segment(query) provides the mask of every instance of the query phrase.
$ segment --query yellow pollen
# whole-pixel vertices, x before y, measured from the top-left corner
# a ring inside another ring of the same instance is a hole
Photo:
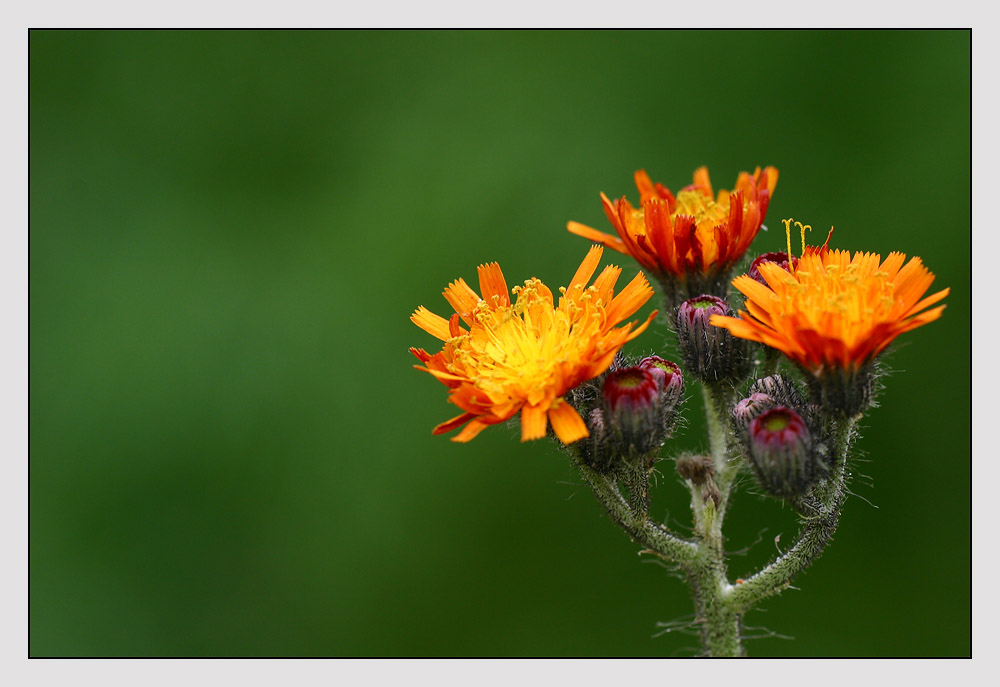
[[[689,215],[695,218],[695,222],[699,224],[706,219],[715,222],[723,221],[729,214],[728,200],[719,204],[699,191],[686,190],[678,192],[676,199],[677,204],[673,216],[682,215]]]

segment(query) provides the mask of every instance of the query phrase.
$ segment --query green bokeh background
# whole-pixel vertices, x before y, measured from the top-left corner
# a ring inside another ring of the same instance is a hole
[[[817,227],[815,240],[834,224],[836,247],[920,255],[952,293],[943,320],[905,335],[888,359],[894,371],[857,444],[863,458],[835,542],[795,587],[748,616],[747,623],[796,638],[749,641],[751,655],[953,656],[970,654],[970,36],[969,32],[34,32],[30,40],[30,653],[37,656],[306,656],[691,656],[698,641],[680,634],[655,637],[656,625],[691,613],[686,585],[636,555],[551,442],[518,443],[516,427],[494,427],[466,446],[430,435],[431,426],[454,414],[439,383],[412,369],[407,347],[435,344],[407,318],[418,304],[445,313],[442,287],[486,260],[499,260],[512,285],[534,275],[554,286],[567,283],[588,245],[564,230],[570,218],[607,229],[597,193],[636,196],[630,175],[641,166],[673,189],[686,184],[694,167],[707,163],[717,187],[731,185],[739,170],[770,163],[782,170],[767,224],[751,250],[781,249],[780,217],[794,216]],[[726,525],[733,550],[756,544],[730,567],[734,578],[765,562],[796,532],[790,511],[743,490]],[[668,471],[653,497],[656,512],[681,530],[689,522],[684,491]],[[698,397],[691,396],[686,428],[669,446],[694,451],[704,445]],[[627,350],[657,351],[667,330],[659,323]],[[633,275],[635,263],[608,251],[605,256]]]

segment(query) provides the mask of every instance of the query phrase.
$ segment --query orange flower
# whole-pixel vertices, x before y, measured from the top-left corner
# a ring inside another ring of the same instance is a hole
[[[732,284],[746,296],[746,312],[740,310],[739,317],[712,316],[710,324],[730,330],[734,336],[761,342],[780,351],[817,378],[835,370],[852,374],[869,363],[899,335],[939,318],[945,305],[925,310],[948,295],[949,288],[923,298],[934,277],[916,256],[904,265],[905,255],[893,251],[883,262],[877,254],[824,249],[806,249],[792,272],[773,262],[762,262],[758,268],[766,286],[747,275],[738,276]]]
[[[581,416],[563,397],[567,391],[607,370],[619,348],[645,330],[656,311],[638,328],[634,322],[616,328],[652,297],[653,290],[641,272],[616,296],[613,289],[622,269],[611,265],[605,268],[591,286],[587,286],[601,259],[603,248],[594,245],[555,305],[552,292],[537,278],[511,290],[518,297],[512,305],[503,274],[497,262],[478,267],[482,298],[461,279],[450,284],[442,294],[456,312],[447,320],[420,306],[410,318],[418,326],[445,343],[441,351],[432,355],[421,349],[409,349],[425,366],[414,366],[430,373],[449,388],[449,400],[465,412],[435,427],[434,434],[444,433],[469,423],[452,441],[468,442],[487,426],[502,422],[521,412],[522,441],[545,437],[549,421],[557,437],[566,445],[590,435]]]
[[[568,222],[569,231],[634,257],[639,263],[662,279],[672,292],[679,288],[687,299],[705,293],[724,297],[728,271],[743,256],[762,225],[778,176],[777,168],[756,169],[753,174],[741,171],[733,191],[722,190],[714,197],[707,167],[701,167],[693,174],[693,184],[682,189],[676,196],[661,184],[654,184],[644,170],[635,172],[635,182],[640,194],[641,209],[635,208],[623,197],[614,203],[601,193],[604,210],[619,235],[613,236],[576,222]]]

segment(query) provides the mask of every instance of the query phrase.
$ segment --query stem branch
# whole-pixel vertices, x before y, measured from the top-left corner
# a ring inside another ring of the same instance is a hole
[[[732,604],[742,613],[764,598],[775,595],[789,586],[793,578],[817,559],[832,538],[838,524],[840,512],[846,496],[845,488],[847,476],[846,464],[850,438],[856,419],[849,419],[838,423],[834,433],[834,450],[835,462],[828,479],[809,496],[800,500],[796,507],[802,515],[803,523],[796,542],[791,548],[767,566],[735,588],[732,595]]]
[[[581,473],[613,520],[635,540],[667,560],[683,567],[693,561],[697,553],[697,548],[694,543],[676,536],[664,526],[653,521],[643,512],[637,512],[623,497],[614,479],[602,474],[583,464],[577,463]]]

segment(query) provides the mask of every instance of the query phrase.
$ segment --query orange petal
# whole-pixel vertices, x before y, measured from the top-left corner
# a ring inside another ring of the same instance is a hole
[[[476,415],[472,413],[463,413],[438,425],[433,429],[432,434],[439,435],[450,431],[464,424],[470,420],[476,417]]]
[[[602,300],[606,307],[612,300],[614,287],[621,273],[621,268],[609,264],[595,280],[593,285],[596,291],[598,299]]]
[[[420,306],[410,317],[411,321],[423,330],[442,341],[446,341],[451,337],[448,320],[440,316],[433,313],[423,306]]]
[[[472,325],[473,321],[472,315],[480,299],[478,295],[468,285],[462,278],[460,278],[452,283],[444,290],[443,295],[448,302],[467,324]]]
[[[905,260],[905,254],[897,252],[891,252],[880,266],[879,271],[887,273],[889,279],[892,280],[896,277]]]
[[[546,411],[540,406],[532,406],[526,405],[521,409],[522,442],[542,438],[546,435],[547,426]]]
[[[569,444],[590,435],[582,418],[573,406],[558,398],[548,412],[548,418],[557,437],[565,444]]]
[[[465,377],[460,376],[441,370],[437,370],[417,365],[412,366],[419,370],[428,372],[440,380],[465,381],[469,380]]]
[[[596,270],[603,254],[603,247],[599,245],[594,245],[590,249],[575,274],[567,288],[567,292],[571,292],[576,285],[580,285],[584,289]]]
[[[769,166],[764,169],[764,176],[761,181],[763,187],[765,184],[770,196],[773,194],[778,179],[779,173],[778,169],[772,166]]]
[[[504,276],[498,263],[494,262],[478,266],[478,273],[482,298],[492,307],[510,305],[509,291]]]
[[[708,197],[714,200],[714,196],[712,186],[710,180],[707,166],[700,166],[693,174],[693,183],[692,185],[697,187],[705,193],[706,193]]]
[[[638,336],[645,331],[658,314],[658,310],[653,310],[650,314],[645,322],[630,332],[626,340],[626,341],[630,341]]]
[[[585,225],[572,221],[567,223],[567,228],[570,232],[583,237],[617,251],[626,254],[625,245],[620,238],[597,230]]]
[[[451,441],[461,443],[466,443],[474,438],[484,429],[490,425],[480,420],[474,420],[466,425],[460,433],[450,439]]]
[[[915,305],[907,314],[916,313],[945,298],[950,292],[950,288],[945,288],[945,289],[925,298]]]
[[[606,311],[607,322],[606,326],[610,327],[615,325],[632,315],[652,297],[654,291],[642,272],[638,272],[631,282],[618,294],[614,298]]]
[[[644,202],[650,198],[654,198],[658,196],[655,186],[648,175],[645,170],[637,170],[634,175],[634,180],[637,188],[640,194],[640,202]]]

